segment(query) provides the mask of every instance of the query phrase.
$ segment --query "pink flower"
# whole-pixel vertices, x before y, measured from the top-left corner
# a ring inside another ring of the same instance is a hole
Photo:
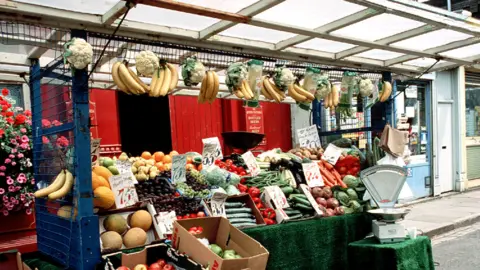
[[[14,139],[12,139],[9,141],[13,144],[16,144],[18,142]]]
[[[18,177],[23,178],[27,179],[26,178],[26,175],[24,173],[20,173],[18,176]]]
[[[9,205],[8,207],[7,205],[7,208],[10,212],[13,208],[13,205]]]
[[[9,198],[8,200],[8,196],[4,195],[3,197],[3,201],[6,202],[8,202]]]
[[[19,203],[18,199],[17,201],[16,199],[14,202],[15,205],[18,205]]]
[[[6,160],[5,158],[5,163],[7,164],[11,163],[11,160],[7,158]]]
[[[16,156],[20,159],[24,157],[23,153],[20,153]]]
[[[26,128],[22,128],[19,130],[23,133],[26,133],[27,132]]]
[[[2,188],[0,188],[0,195],[4,194],[5,192],[6,191]]]
[[[3,214],[4,216],[8,216],[9,214],[10,213],[6,210],[3,210]]]
[[[10,179],[6,179],[8,180],[6,181],[8,185],[12,185],[14,182],[15,181],[11,178],[8,178]]]
[[[5,176],[5,173],[4,172],[0,172],[0,176]]]
[[[28,136],[24,135],[21,137],[21,141],[24,143],[30,142],[29,141],[29,140]]]
[[[20,186],[16,186],[16,191],[18,191],[23,187]]]
[[[42,143],[44,144],[48,144],[50,142],[48,138],[44,136],[42,136]]]
[[[67,147],[69,144],[69,142],[67,138],[63,136],[60,136],[57,140],[56,142],[57,146],[62,147]]]
[[[24,201],[26,197],[25,196],[24,194],[20,194],[20,200],[23,201]]]
[[[14,192],[15,190],[15,186],[11,185],[11,187],[10,185],[8,189],[9,191],[10,192]]]
[[[42,127],[45,128],[49,128],[51,126],[51,122],[50,121],[46,119],[42,119]]]
[[[28,143],[23,143],[19,146],[23,149],[29,149],[29,147]]]
[[[15,197],[11,197],[10,200],[12,203],[16,200]]]
[[[16,147],[15,149],[14,147],[11,151],[11,153],[16,153],[17,151]]]
[[[57,120],[53,120],[52,123],[53,126],[60,126],[63,124],[61,122]]]
[[[6,166],[0,166],[0,171],[5,171],[6,170]]]
[[[32,210],[30,209],[26,209],[26,213],[27,215],[31,215],[32,214]]]
[[[10,159],[14,159],[15,157],[15,155],[11,154],[9,156]]]
[[[12,162],[12,164],[11,162],[12,166],[16,166],[16,162]]]
[[[32,179],[31,182],[32,186],[33,185],[35,184],[35,180]]]

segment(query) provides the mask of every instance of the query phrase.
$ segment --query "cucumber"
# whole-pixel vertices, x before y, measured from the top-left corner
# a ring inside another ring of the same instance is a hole
[[[255,223],[236,223],[231,225],[233,225],[233,226],[238,228],[239,227],[255,226],[258,224]]]
[[[226,208],[226,214],[228,215],[232,214],[245,213],[250,213],[251,215],[252,211],[250,208]]]
[[[300,204],[309,205],[310,205],[310,203],[306,198],[300,197],[294,196],[296,197],[291,198],[293,202]]]
[[[288,197],[291,199],[295,197],[300,198],[307,200],[307,199],[306,195],[302,194],[292,194]]]
[[[256,224],[256,220],[255,219],[243,218],[232,218],[234,219],[229,219],[230,223],[234,224],[237,223],[252,223]]]
[[[298,215],[289,216],[289,219],[292,220],[299,219],[303,217],[303,215],[302,214],[298,214]]]
[[[294,209],[290,209],[288,210],[284,209],[284,211],[288,216],[302,214],[301,211]]]
[[[295,203],[295,208],[301,210],[305,211],[309,211],[313,210],[313,207],[312,206],[299,203],[297,203],[296,205]]]
[[[244,207],[245,205],[243,203],[239,202],[225,202],[224,204],[226,209],[227,208],[235,208]]]
[[[239,213],[235,214],[231,214],[227,215],[227,219],[236,218],[253,218],[253,216],[249,213]]]

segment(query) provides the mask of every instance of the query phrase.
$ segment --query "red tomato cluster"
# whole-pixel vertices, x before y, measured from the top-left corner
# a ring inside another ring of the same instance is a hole
[[[360,165],[360,160],[358,156],[348,154],[346,155],[341,155],[336,164],[335,163],[335,168],[341,176],[342,180],[345,175],[359,176],[358,175],[361,170]]]
[[[183,219],[198,218],[205,217],[205,213],[201,211],[200,212],[191,214],[187,214],[183,216],[178,216],[176,217],[178,221],[179,220]]]
[[[215,165],[230,172],[235,173],[241,176],[243,176],[247,174],[245,169],[244,168],[240,166],[236,166],[231,159],[227,159],[225,162],[218,160],[215,161]]]

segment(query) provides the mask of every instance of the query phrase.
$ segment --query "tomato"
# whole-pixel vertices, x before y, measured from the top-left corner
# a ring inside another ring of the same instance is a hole
[[[197,218],[197,214],[190,214],[190,218]]]
[[[246,175],[246,173],[247,172],[243,171],[242,172],[241,171],[239,175],[242,176]]]
[[[199,226],[198,228],[197,226],[196,234],[201,234],[203,232],[203,228]]]
[[[233,163],[234,162],[230,159],[227,159],[225,162],[225,163],[227,166],[231,166]]]
[[[221,160],[217,159],[218,160],[215,160],[214,164],[217,165],[221,163]]]
[[[226,166],[224,164],[220,164],[219,167],[222,169],[226,169]]]
[[[176,216],[177,220],[180,220],[184,218],[181,216]]]
[[[241,173],[241,172],[245,171],[243,167],[241,166],[240,166],[236,167],[236,169],[237,173]]]
[[[187,219],[190,218],[190,214],[186,214],[183,218],[183,219]]]
[[[344,166],[338,168],[338,172],[341,174],[345,174],[347,171],[346,167],[342,167]]]
[[[197,217],[205,217],[205,213],[203,212],[198,212],[197,215]]]
[[[231,168],[232,172],[236,172],[238,167],[236,165],[232,164],[231,166],[230,164],[230,170]]]

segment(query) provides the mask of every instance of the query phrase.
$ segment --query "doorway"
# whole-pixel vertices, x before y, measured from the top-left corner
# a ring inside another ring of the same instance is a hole
[[[145,95],[135,96],[137,95],[128,95],[119,91],[118,94],[118,106],[120,129],[120,137],[122,146],[122,150],[130,156],[140,156],[143,151],[148,151],[152,153],[158,151],[162,151],[168,154],[172,149],[171,126],[170,120],[169,105],[169,96],[156,98]]]
[[[453,182],[454,182],[453,171],[453,142],[452,131],[453,126],[452,119],[453,107],[453,103],[447,102],[439,103],[437,109],[437,121],[438,141],[437,145],[438,161],[438,174],[440,185],[440,189],[441,193],[452,191],[454,187]]]

